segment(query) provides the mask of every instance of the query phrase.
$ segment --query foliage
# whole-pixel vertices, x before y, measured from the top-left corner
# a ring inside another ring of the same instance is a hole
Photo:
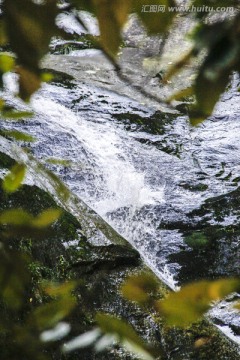
[[[1,318],[0,323],[1,339],[0,343],[1,347],[1,356],[3,359],[7,358],[18,359],[23,357],[27,359],[48,359],[43,354],[41,350],[43,346],[40,340],[40,336],[43,331],[55,325],[69,314],[75,305],[76,301],[72,293],[75,287],[75,283],[67,283],[63,285],[49,283],[35,287],[35,292],[41,293],[40,298],[45,300],[43,304],[37,301],[37,306],[33,306],[33,301],[36,301],[35,296],[31,295],[33,291],[31,275],[33,263],[26,251],[12,250],[12,237],[29,238],[29,233],[23,232],[19,230],[29,228],[37,230],[47,228],[58,219],[61,213],[59,209],[52,209],[46,210],[35,216],[20,209],[6,209],[0,214],[1,232],[2,236],[0,245],[0,298]],[[16,163],[3,182],[5,188],[11,193],[17,191],[21,185],[25,171],[25,166]],[[6,233],[6,225],[9,229]],[[13,176],[9,179],[9,175]]]
[[[125,321],[114,316],[102,313],[98,313],[96,317],[96,322],[100,326],[96,328],[73,339],[69,343],[64,344],[63,348],[64,352],[68,352],[77,349],[93,346],[96,352],[101,352],[108,348],[114,344],[119,343],[123,345],[126,349],[137,354],[142,358],[149,360],[153,360],[153,356],[151,355],[152,349],[147,346],[130,325]]]
[[[148,274],[139,274],[130,277],[122,287],[122,292],[125,297],[132,301],[136,302],[141,306],[150,306],[160,315],[165,318],[167,324],[171,325],[175,325],[179,327],[185,327],[201,319],[204,314],[210,309],[214,301],[219,301],[231,293],[239,291],[240,287],[240,279],[222,279],[214,281],[201,281],[186,285],[176,292],[171,292],[168,296],[163,299],[158,299],[160,296],[155,278]],[[135,290],[131,294],[131,289]]]
[[[184,286],[179,292],[172,293],[163,301],[157,302],[157,310],[166,317],[167,321],[170,325],[175,325],[183,327],[199,320],[211,307],[212,301],[218,301],[230,294],[240,290],[240,281],[237,279],[221,279],[216,281],[202,281]]]
[[[215,0],[192,0],[191,6],[200,7],[205,6],[206,11],[191,13],[196,19],[196,27],[192,34],[193,48],[166,72],[165,82],[191,62],[196,60],[199,65],[195,82],[191,88],[183,89],[183,93],[194,94],[196,99],[189,111],[192,124],[197,124],[211,114],[217,101],[229,82],[229,77],[233,71],[239,71],[240,65],[240,56],[239,33],[240,15],[237,11],[225,19],[214,22],[207,21],[212,8],[227,7],[225,1]],[[48,51],[49,42],[53,36],[69,37],[55,25],[55,18],[65,9],[57,7],[57,0],[51,0],[35,2],[28,0],[24,0],[21,4],[16,0],[3,0],[3,16],[1,20],[0,33],[0,46],[9,43],[17,58],[3,53],[0,57],[0,74],[13,70],[19,74],[20,95],[24,100],[28,100],[32,94],[39,88],[42,80],[46,81],[48,77],[40,71],[40,60]],[[144,12],[144,8],[153,4],[150,0],[117,0],[113,1],[87,0],[71,0],[71,4],[77,8],[89,11],[95,14],[98,20],[101,33],[101,47],[117,65],[115,58],[122,40],[122,29],[127,20],[130,13],[135,12],[139,17],[150,33],[159,34],[165,33],[173,26],[177,12],[169,10],[176,5],[174,0],[158,0],[154,2],[155,10],[160,6],[165,6],[165,11]],[[237,1],[230,0],[227,6],[238,9]],[[174,94],[169,101],[179,97],[179,94]],[[203,57],[203,52],[207,54]]]
[[[26,168],[25,165],[21,164],[17,164],[15,165],[14,165],[10,172],[5,176],[3,183],[3,188],[5,191],[10,193],[16,191],[20,186],[23,180],[24,180]]]
[[[6,209],[0,216],[0,225],[5,232],[0,249],[0,307],[14,313],[14,319],[22,319],[17,326],[8,326],[8,318],[3,317],[0,321],[0,331],[14,349],[19,348],[20,357],[41,360],[46,358],[41,350],[43,345],[40,340],[50,336],[43,332],[52,330],[70,313],[76,303],[73,291],[76,284],[68,283],[58,285],[49,283],[46,287],[39,286],[38,290],[44,300],[43,304],[32,307],[32,297],[27,304],[22,303],[30,283],[28,267],[30,260],[21,254],[13,251],[7,241],[16,233],[28,239],[33,239],[36,232],[44,237],[44,231],[60,217],[62,211],[50,208],[35,216],[22,209]],[[189,110],[191,124],[196,125],[211,114],[216,103],[228,84],[231,73],[240,70],[240,15],[237,11],[233,16],[217,22],[209,22],[209,12],[192,13],[196,20],[196,26],[192,36],[193,45],[191,51],[170,67],[162,80],[166,82],[193,61],[198,63],[196,79],[192,86],[173,95],[168,99],[168,103],[186,96],[195,96],[195,102]],[[41,82],[50,80],[49,76],[40,69],[40,61],[48,52],[50,40],[54,36],[68,37],[56,25],[55,21],[57,16],[64,11],[64,7],[59,7],[56,0],[35,1],[29,0],[3,0],[2,4],[3,14],[0,20],[0,46],[9,46],[13,53],[0,53],[0,87],[4,82],[3,75],[12,70],[19,76],[19,95],[24,101],[28,101],[33,93],[39,89]],[[183,327],[199,319],[210,307],[212,302],[220,299],[232,292],[239,290],[239,279],[223,279],[211,282],[207,281],[186,285],[179,292],[171,293],[165,300],[159,299],[158,281],[147,273],[130,277],[122,287],[122,293],[128,300],[136,302],[145,308],[151,309],[165,318],[167,323]],[[156,6],[166,6],[166,12],[143,12],[143,6],[153,5],[151,0],[70,0],[71,5],[78,9],[90,11],[97,16],[101,33],[100,46],[119,71],[117,56],[122,40],[122,29],[131,13],[136,13],[150,34],[166,34],[174,24],[176,13],[169,11],[169,7],[175,6],[174,0],[154,0]],[[101,351],[115,342],[119,342],[135,353],[147,359],[153,359],[152,351],[138,336],[134,330],[124,321],[116,317],[105,314],[98,314],[96,318],[97,328],[66,343],[62,350],[66,352],[94,344],[96,351]],[[23,182],[27,167],[23,164],[15,164],[3,180],[3,189],[7,195],[17,191]],[[33,115],[28,112],[20,112],[8,107],[1,98],[0,107],[3,117],[14,120]],[[53,173],[46,170],[47,175],[54,183],[57,191],[64,200],[69,194],[66,188]],[[28,134],[2,130],[1,135],[20,141],[35,141]],[[226,6],[225,1],[215,0],[192,0],[193,6]],[[227,6],[237,7],[236,1],[229,0]],[[53,159],[49,161],[56,164],[65,164],[60,160]],[[199,243],[205,245],[206,239],[198,236]],[[24,307],[27,308],[27,317],[22,316]],[[189,243],[193,243],[194,238],[188,238]],[[43,167],[39,164],[38,170],[42,171]]]

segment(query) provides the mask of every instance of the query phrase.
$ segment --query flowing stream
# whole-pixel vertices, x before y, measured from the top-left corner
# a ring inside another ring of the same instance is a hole
[[[32,106],[36,114],[35,118],[15,125],[17,129],[26,131],[37,137],[37,141],[32,147],[36,156],[41,159],[56,158],[71,160],[70,167],[55,166],[54,168],[71,189],[135,247],[158,276],[173,289],[189,280],[239,274],[239,243],[238,236],[226,242],[224,235],[218,239],[219,243],[198,249],[193,248],[184,241],[185,235],[198,234],[210,241],[209,228],[237,226],[239,219],[239,209],[232,204],[228,204],[229,209],[222,207],[217,214],[214,205],[219,201],[228,200],[228,196],[237,191],[240,171],[239,144],[239,106],[238,79],[234,77],[231,89],[225,94],[219,103],[213,116],[198,128],[190,128],[186,117],[163,116],[127,98],[108,91],[70,81],[60,84],[44,85],[43,89],[32,98]],[[232,336],[227,327],[230,320],[237,330],[239,322],[234,310],[226,311],[227,303],[222,304],[211,312],[215,322]],[[201,207],[205,204],[206,210],[201,213]],[[160,128],[154,125],[160,121]],[[6,124],[6,128],[13,126]]]
[[[38,159],[57,158],[71,161],[69,166],[52,166],[73,192],[82,199],[137,249],[147,263],[161,279],[173,289],[188,281],[204,278],[213,278],[239,274],[239,262],[240,258],[239,235],[229,231],[238,227],[240,212],[239,208],[240,200],[240,144],[239,140],[240,124],[239,79],[234,76],[230,87],[217,106],[213,116],[196,129],[190,127],[186,116],[177,116],[162,113],[111,91],[71,80],[66,80],[45,85],[32,99],[31,105],[35,112],[35,118],[14,124],[16,129],[30,133],[37,138],[37,142],[30,146]],[[215,307],[211,314],[213,320],[223,331],[240,344],[239,329],[240,324],[235,310],[229,310],[229,303],[239,298],[237,294],[232,298]],[[12,78],[6,79],[9,90],[14,91],[14,82]],[[20,109],[25,106],[13,98],[8,100],[10,104],[15,103]],[[199,247],[192,245],[190,240],[196,237]],[[12,124],[6,122],[5,129],[12,128]]]

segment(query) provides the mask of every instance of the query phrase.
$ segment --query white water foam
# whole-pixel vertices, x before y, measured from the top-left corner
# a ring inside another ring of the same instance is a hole
[[[93,122],[86,119],[50,99],[43,98],[42,96],[37,95],[33,97],[32,104],[34,110],[40,115],[48,119],[48,131],[59,129],[74,135],[92,157],[93,163],[93,167],[95,192],[89,197],[89,192],[77,193],[81,198],[108,222],[123,236],[136,247],[146,262],[157,274],[160,278],[168,284],[171,288],[176,289],[176,284],[174,280],[174,275],[168,268],[167,263],[161,266],[162,270],[159,271],[154,254],[146,250],[147,239],[153,239],[157,242],[161,240],[156,232],[155,225],[151,215],[146,214],[146,218],[138,219],[134,219],[135,215],[145,206],[164,203],[164,185],[156,187],[152,187],[147,183],[145,173],[136,168],[132,160],[132,153],[139,153],[139,159],[145,155],[145,150],[143,146],[130,137],[126,131],[116,128],[112,125],[95,118]],[[108,213],[116,211],[123,207],[128,215],[122,219],[108,217]],[[158,153],[154,154],[158,157]]]

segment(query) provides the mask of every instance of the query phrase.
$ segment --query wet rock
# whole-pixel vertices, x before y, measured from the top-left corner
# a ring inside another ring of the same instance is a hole
[[[101,269],[108,270],[124,266],[130,267],[140,265],[140,258],[139,254],[135,251],[120,245],[109,245],[107,246],[100,246],[96,247],[90,246],[85,256],[81,256],[76,259],[70,261],[70,268],[75,268],[82,269],[83,273],[90,273],[101,270]]]

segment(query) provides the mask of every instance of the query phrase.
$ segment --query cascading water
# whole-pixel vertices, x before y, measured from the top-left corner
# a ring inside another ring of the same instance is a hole
[[[128,99],[106,91],[103,101],[102,94],[96,89],[89,95],[88,106],[91,101],[91,109],[84,110],[84,101],[73,105],[78,97],[83,97],[83,87],[75,86],[73,90],[46,84],[40,94],[34,96],[32,100],[32,106],[36,114],[36,121],[32,120],[21,125],[21,130],[26,130],[38,138],[38,142],[33,148],[36,155],[41,158],[55,157],[71,160],[73,164],[69,169],[60,170],[59,174],[71,189],[75,193],[97,212],[134,246],[138,249],[148,263],[170,287],[175,288],[173,276],[167,268],[165,256],[155,260],[155,255],[159,248],[160,237],[157,228],[161,220],[154,208],[159,205],[164,204],[164,191],[166,180],[161,173],[161,165],[163,158],[159,162],[159,151],[153,147],[144,146],[132,137],[124,128],[123,124],[114,122],[113,114],[130,111],[141,116],[149,116],[151,112],[144,109],[136,110],[139,105]],[[99,98],[103,105],[100,113],[99,104]],[[82,111],[78,110],[79,104],[83,105]],[[163,154],[169,163],[168,155]],[[84,90],[89,92],[89,88]]]
[[[14,124],[17,129],[24,130],[37,137],[38,141],[32,146],[35,156],[39,158],[47,158],[51,157],[69,160],[73,163],[68,167],[56,166],[54,169],[70,188],[76,194],[98,213],[132,244],[142,255],[147,264],[173,289],[183,282],[200,278],[228,275],[229,271],[226,254],[228,247],[218,249],[211,253],[192,250],[184,241],[186,230],[199,232],[197,210],[209,199],[230,193],[237,188],[240,171],[239,142],[236,135],[239,131],[240,124],[237,118],[240,112],[238,85],[238,79],[234,78],[231,89],[224,95],[213,116],[199,128],[191,129],[185,116],[175,117],[161,114],[123,96],[92,86],[70,81],[65,84],[46,84],[40,92],[33,96],[31,105],[36,115],[32,120]],[[234,212],[221,219],[205,215],[207,224],[201,225],[199,229],[206,229],[211,225],[237,224],[239,215]],[[214,318],[225,324],[226,316],[215,309]],[[239,255],[239,243],[237,239],[232,257],[238,259]],[[163,125],[153,131],[147,127],[156,122]],[[16,100],[8,99],[20,106]],[[10,78],[8,88],[12,87]],[[192,263],[193,255],[196,267]],[[6,123],[6,128],[13,126]]]

